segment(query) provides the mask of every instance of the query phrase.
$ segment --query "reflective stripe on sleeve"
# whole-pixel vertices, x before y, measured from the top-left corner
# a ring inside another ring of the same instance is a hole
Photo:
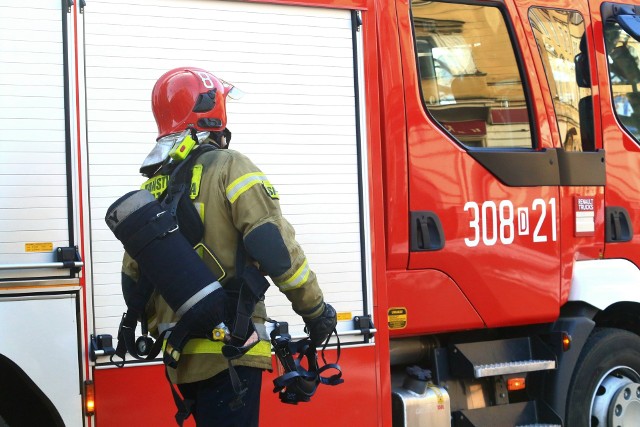
[[[294,274],[287,279],[283,281],[276,282],[276,284],[280,290],[284,292],[299,288],[306,283],[310,273],[310,270],[306,258],[303,263]]]
[[[237,198],[245,192],[252,187],[257,184],[261,184],[263,181],[267,181],[267,176],[260,172],[255,172],[253,173],[249,173],[242,176],[233,181],[226,189],[226,196],[230,203],[234,203]]]

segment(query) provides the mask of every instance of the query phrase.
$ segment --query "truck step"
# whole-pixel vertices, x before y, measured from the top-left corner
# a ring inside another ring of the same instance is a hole
[[[562,427],[561,424],[529,424],[525,425],[518,425],[514,427]]]
[[[496,427],[496,420],[500,420],[500,425],[522,427],[562,427],[560,418],[544,403],[533,401],[516,403],[469,410],[463,410],[454,412],[452,419],[454,427]]]
[[[554,360],[528,360],[524,361],[508,362],[474,366],[474,376],[477,378],[511,374],[555,369],[556,365]]]
[[[449,352],[451,356],[449,365],[454,376],[466,378],[478,378],[555,369],[556,367],[556,358],[553,352],[537,337],[519,337],[489,341],[453,344]]]

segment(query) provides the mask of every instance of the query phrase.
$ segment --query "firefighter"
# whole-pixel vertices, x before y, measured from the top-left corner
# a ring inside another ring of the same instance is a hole
[[[197,68],[175,68],[160,77],[152,90],[152,108],[158,129],[157,144],[142,164],[141,173],[150,178],[143,186],[159,199],[164,198],[173,178],[172,169],[209,145],[216,147],[200,155],[190,169],[187,194],[205,230],[194,248],[225,290],[231,293],[240,270],[252,264],[269,277],[290,302],[295,312],[302,317],[312,341],[317,345],[322,344],[336,327],[336,312],[323,298],[323,294],[300,246],[295,239],[294,230],[281,213],[278,193],[258,167],[248,158],[239,152],[227,149],[231,136],[226,126],[226,97],[236,89],[205,70]],[[169,381],[177,386],[198,427],[211,426],[257,426],[262,371],[272,369],[269,337],[264,326],[267,319],[264,302],[259,300],[252,315],[254,327],[247,342],[255,341],[243,356],[232,361],[235,371],[246,390],[242,397],[242,407],[236,411],[237,394],[228,369],[228,360],[220,353],[225,342],[202,338],[191,338],[182,350],[176,368],[167,368]],[[148,329],[156,336],[176,324],[179,318],[156,288],[146,307]],[[123,264],[122,284],[125,299],[137,285],[144,272],[126,252]],[[235,307],[232,297],[222,305],[232,312]],[[186,139],[195,142],[195,148],[183,143]],[[229,313],[217,313],[219,318],[228,318]],[[180,222],[181,230],[193,225]],[[157,265],[158,272],[162,273],[163,265]]]

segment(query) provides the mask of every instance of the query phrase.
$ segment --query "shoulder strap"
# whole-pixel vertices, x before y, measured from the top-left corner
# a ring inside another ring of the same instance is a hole
[[[187,188],[191,180],[193,167],[200,156],[206,153],[217,149],[216,147],[210,144],[205,144],[197,147],[189,154],[185,160],[177,164],[174,170],[171,172],[167,192],[167,196],[170,197],[174,193],[179,191],[181,185],[187,185]]]
[[[199,213],[195,208],[189,197],[190,191],[190,184],[192,177],[192,171],[198,158],[207,152],[215,150],[217,148],[209,144],[198,147],[183,161],[177,165],[170,175],[166,194],[161,203],[165,208],[171,212],[172,216],[176,217],[181,230],[192,246],[194,246],[201,241],[204,235],[204,228]]]

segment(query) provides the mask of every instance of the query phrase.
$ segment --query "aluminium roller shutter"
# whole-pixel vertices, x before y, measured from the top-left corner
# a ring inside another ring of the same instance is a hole
[[[73,245],[73,228],[70,224],[71,198],[67,156],[69,140],[67,115],[65,111],[65,40],[66,13],[60,0],[35,0],[27,2],[0,0],[0,113],[0,280],[69,276],[69,270],[48,267],[55,261],[55,248]]]
[[[151,90],[157,78],[171,68],[188,65],[204,68],[239,87],[246,95],[241,100],[228,102],[228,126],[233,133],[232,148],[244,153],[263,169],[279,192],[283,212],[294,226],[312,267],[316,272],[326,297],[347,320],[338,324],[341,330],[352,330],[351,316],[366,314],[369,305],[364,281],[362,211],[359,191],[360,177],[357,127],[353,36],[351,11],[241,2],[194,0],[169,1],[165,0],[93,0],[85,9],[85,47],[93,257],[96,332],[115,335],[124,306],[120,290],[121,246],[106,228],[103,219],[106,208],[119,196],[139,186],[143,180],[138,173],[139,165],[154,145],[156,129],[150,107]],[[273,318],[291,323],[294,335],[302,331],[301,319],[294,315],[286,298],[272,286],[267,296],[268,313]]]

